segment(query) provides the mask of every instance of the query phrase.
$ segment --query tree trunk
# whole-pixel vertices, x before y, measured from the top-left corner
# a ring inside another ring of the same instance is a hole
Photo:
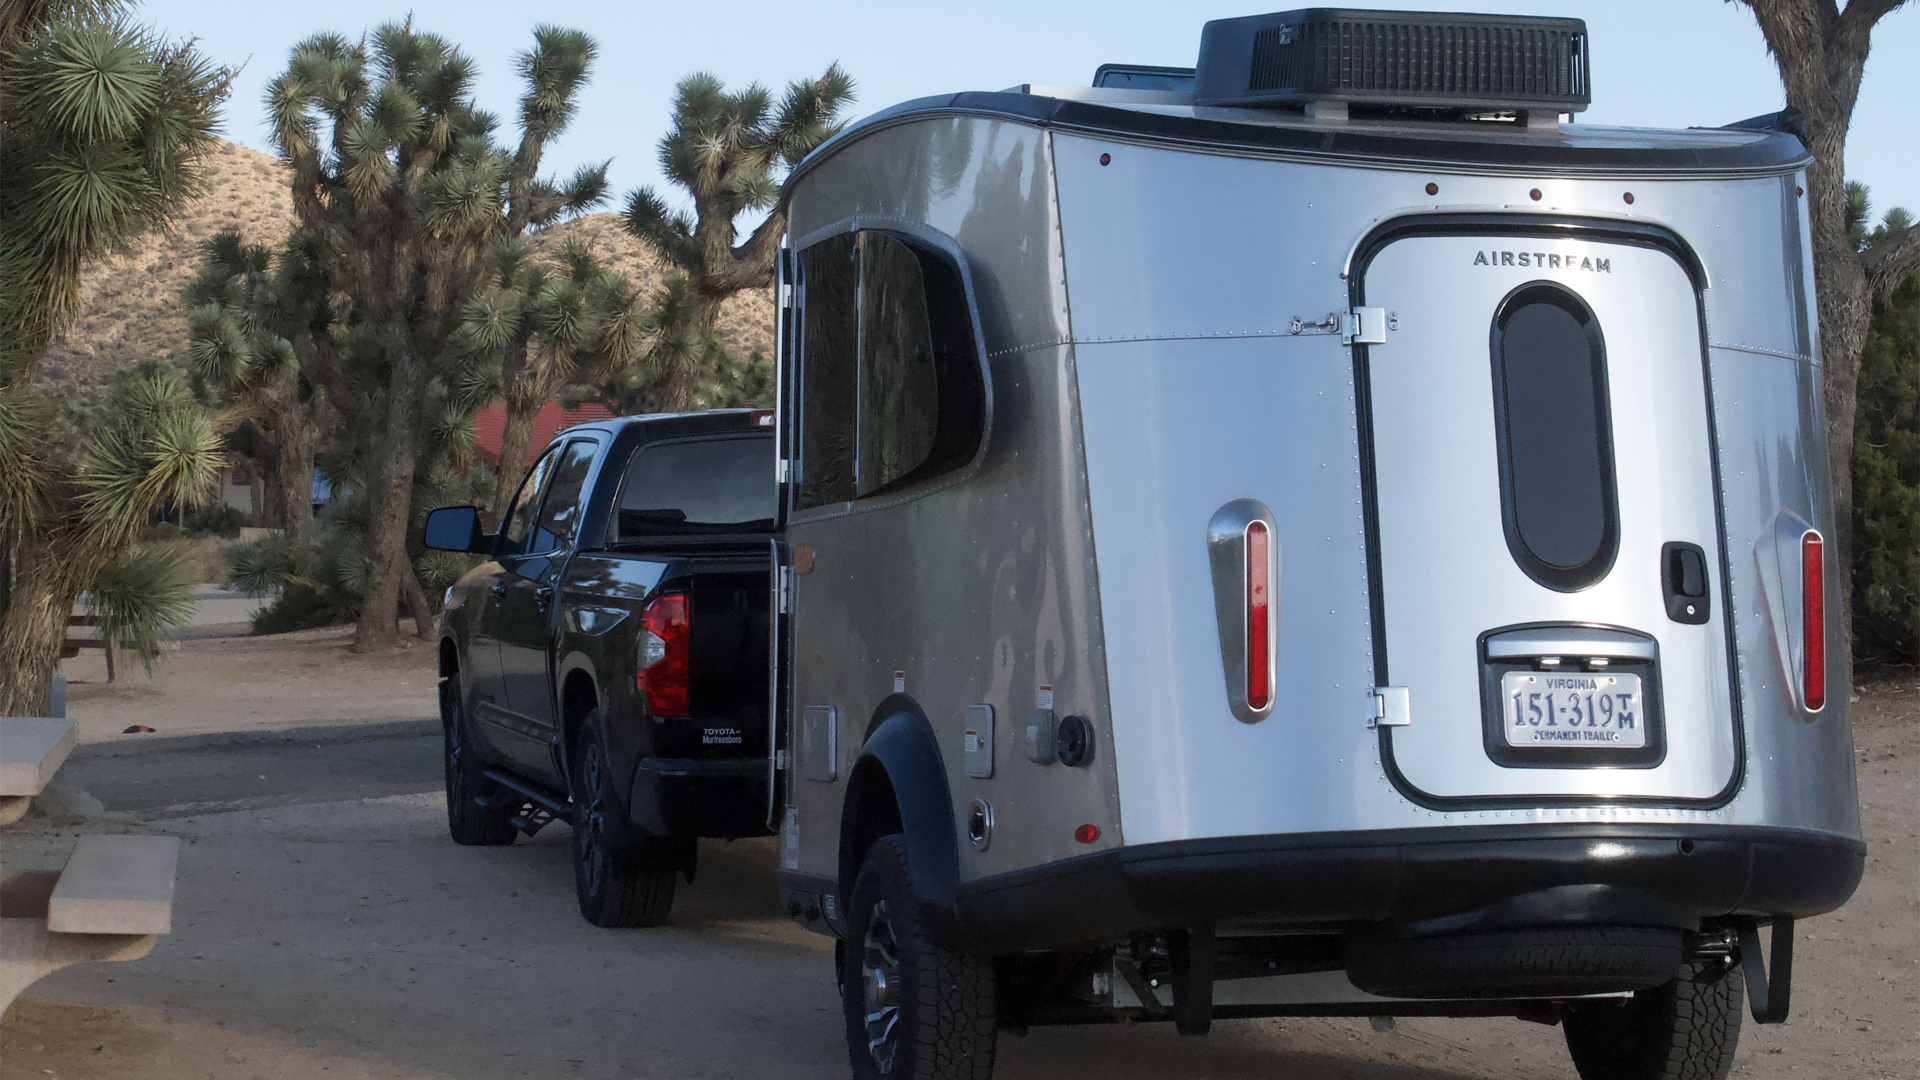
[[[284,520],[280,523],[297,543],[304,545],[313,541],[317,534],[312,506],[314,435],[310,423],[295,409],[286,409],[277,414],[268,427],[269,442],[277,459],[275,463],[276,500],[283,505]]]
[[[52,677],[56,671],[74,601],[105,559],[89,545],[49,543],[32,537],[15,550],[16,568],[9,605],[0,621],[0,716],[43,716],[47,714]]]
[[[545,395],[537,392],[540,388],[509,383],[509,391],[506,397],[500,461],[497,473],[498,483],[489,510],[486,524],[489,529],[497,528],[500,518],[516,492],[526,470],[526,461],[534,425],[540,410],[545,404]],[[515,383],[524,384],[530,381],[524,376]]]
[[[352,648],[357,653],[394,647],[398,640],[398,604],[405,577],[410,568],[406,548],[415,470],[415,414],[420,382],[419,362],[407,345],[390,350],[392,364],[375,476],[371,479],[369,537],[370,565],[364,606]]]
[[[423,587],[420,582],[416,569],[409,563],[406,569],[404,585],[415,624],[416,636],[423,641],[432,642],[436,637],[436,616],[430,606]]]

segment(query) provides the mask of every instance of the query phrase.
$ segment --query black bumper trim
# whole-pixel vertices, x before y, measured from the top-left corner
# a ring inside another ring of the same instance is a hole
[[[638,827],[655,836],[691,836],[721,838],[738,838],[768,835],[764,814],[767,777],[764,759],[675,759],[641,758],[637,764],[631,789],[628,818]]]
[[[1257,924],[1293,931],[1387,923],[1411,933],[1550,923],[1615,923],[1697,927],[1702,920],[1731,915],[1805,917],[1833,910],[1850,898],[1864,869],[1865,845],[1860,840],[1807,830],[1764,827],[1581,823],[1437,828],[1213,838],[1124,847],[965,883],[958,889],[958,913],[969,947],[992,953],[1055,947],[1213,921]]]

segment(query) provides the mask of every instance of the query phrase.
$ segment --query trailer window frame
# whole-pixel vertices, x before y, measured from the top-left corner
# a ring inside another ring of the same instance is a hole
[[[977,471],[985,455],[992,426],[992,385],[974,287],[963,251],[954,239],[916,222],[883,216],[859,215],[801,237],[793,244],[796,284],[792,398],[786,417],[799,430],[792,439],[794,482],[789,485],[789,520],[806,520],[887,507],[960,483]],[[868,282],[857,278],[867,260],[858,247],[866,237],[902,246],[917,259],[936,388],[934,431],[929,452],[911,468],[866,487],[857,475],[862,449],[860,386],[867,381],[869,326]],[[845,380],[851,387],[834,387],[844,396],[851,390],[850,412],[842,426],[853,428],[852,441],[824,438],[822,386],[809,350],[824,347],[815,333],[814,313],[832,316],[820,307],[819,293],[810,298],[809,276],[818,275],[823,246],[841,240],[856,275],[852,301],[856,327],[855,357]],[[824,471],[822,455],[830,456]]]
[[[1517,285],[1495,306],[1489,341],[1503,529],[1511,556],[1528,577],[1548,589],[1569,593],[1585,590],[1605,579],[1617,559],[1620,540],[1620,519],[1605,339],[1596,314],[1578,293],[1559,282],[1542,279]],[[1526,336],[1511,327],[1515,320],[1541,307],[1562,313],[1574,322],[1573,332],[1585,347],[1585,377],[1558,380],[1569,391],[1576,386],[1590,397],[1573,403],[1591,414],[1565,418],[1572,424],[1548,424],[1569,435],[1541,441],[1544,430],[1517,428],[1517,416],[1541,404],[1545,383],[1515,386],[1528,367],[1555,360],[1551,357],[1509,355],[1517,348],[1540,348],[1539,328],[1528,328]],[[1545,518],[1577,515],[1594,535],[1593,546],[1574,562],[1553,562],[1549,548],[1565,539],[1541,534],[1539,523]],[[1591,433],[1591,475],[1571,476],[1566,466],[1585,465],[1586,442]],[[1523,463],[1556,462],[1551,483]]]

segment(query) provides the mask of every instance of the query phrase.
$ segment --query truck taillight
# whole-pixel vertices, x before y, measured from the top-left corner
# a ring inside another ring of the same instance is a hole
[[[1265,522],[1255,521],[1247,526],[1245,535],[1247,596],[1246,600],[1247,626],[1246,666],[1247,676],[1246,701],[1249,708],[1256,711],[1266,709],[1272,698],[1271,646],[1269,533]]]
[[[688,598],[683,594],[666,594],[655,599],[647,608],[643,618],[636,686],[645,695],[650,713],[656,717],[683,717],[689,714],[689,684],[690,680]]]
[[[1819,711],[1824,707],[1826,691],[1825,653],[1823,540],[1818,532],[1810,530],[1802,535],[1803,631],[1804,648],[1803,685],[1803,700],[1808,711]]]

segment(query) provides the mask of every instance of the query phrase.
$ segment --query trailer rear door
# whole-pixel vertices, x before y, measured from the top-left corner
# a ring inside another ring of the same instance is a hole
[[[1358,300],[1387,313],[1385,343],[1355,346],[1363,419],[1369,421],[1377,682],[1407,689],[1406,725],[1381,728],[1383,761],[1409,796],[1440,805],[1593,801],[1593,796],[1654,801],[1708,801],[1730,792],[1738,773],[1737,703],[1730,678],[1721,533],[1696,281],[1673,249],[1609,231],[1468,232],[1456,225],[1401,234],[1375,250],[1359,276]]]

